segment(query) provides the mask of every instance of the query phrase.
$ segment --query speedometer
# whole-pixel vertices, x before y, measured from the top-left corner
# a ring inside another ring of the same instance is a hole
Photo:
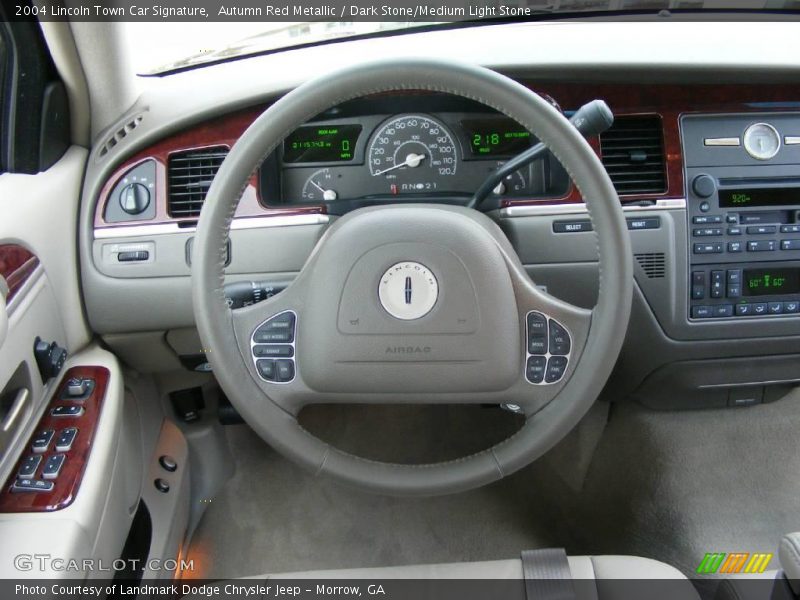
[[[447,191],[449,178],[455,175],[458,167],[457,149],[452,135],[442,123],[430,117],[421,115],[403,115],[390,119],[378,128],[369,146],[368,157],[370,173],[373,177],[383,179],[387,186],[386,191],[393,194]]]

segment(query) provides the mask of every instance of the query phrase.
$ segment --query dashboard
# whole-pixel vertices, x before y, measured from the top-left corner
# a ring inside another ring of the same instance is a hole
[[[464,204],[487,177],[506,161],[538,142],[531,133],[511,119],[475,103],[445,95],[426,95],[414,94],[362,99],[338,106],[291,133],[272,157],[265,162],[260,171],[262,196],[268,206],[324,205],[328,213],[340,214],[361,206],[407,201]],[[559,163],[548,155],[512,173],[494,188],[488,202],[496,207],[504,199],[563,195],[569,186],[569,179]]]
[[[800,337],[800,148],[800,110],[797,86],[726,84],[536,82],[519,78],[568,114],[595,97],[605,100],[615,113],[615,126],[590,142],[618,190],[630,231],[636,283],[630,335],[610,385],[621,396],[635,395],[657,407],[733,406],[773,399],[800,377],[796,342]],[[502,163],[537,142],[532,134],[502,115],[469,101],[421,91],[371,96],[337,106],[290,133],[251,178],[234,216],[228,249],[226,280],[244,290],[246,304],[279,292],[293,279],[330,223],[340,215],[361,206],[403,202],[466,203],[482,181]],[[84,286],[93,327],[121,352],[120,341],[148,330],[186,365],[200,362],[198,345],[187,344],[193,325],[190,296],[191,247],[203,196],[228,150],[268,104],[269,100],[204,116],[126,153],[108,152],[113,156],[87,191],[92,223]],[[534,281],[555,295],[580,306],[593,307],[599,277],[595,238],[583,198],[552,156],[546,155],[509,179],[493,193],[484,210],[501,226]],[[156,303],[158,311],[141,310]]]

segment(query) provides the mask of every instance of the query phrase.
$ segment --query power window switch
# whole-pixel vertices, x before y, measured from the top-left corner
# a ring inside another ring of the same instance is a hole
[[[42,477],[45,479],[56,479],[60,472],[65,461],[66,455],[64,454],[54,454],[49,457],[42,470]]]
[[[31,449],[33,453],[42,453],[46,452],[54,435],[54,429],[46,429],[37,433],[32,442]]]
[[[42,459],[42,456],[38,454],[34,454],[25,458],[22,462],[18,473],[18,477],[23,478],[29,478],[34,475]]]
[[[55,444],[55,450],[59,452],[65,452],[70,450],[78,433],[78,428],[73,427],[62,430]]]

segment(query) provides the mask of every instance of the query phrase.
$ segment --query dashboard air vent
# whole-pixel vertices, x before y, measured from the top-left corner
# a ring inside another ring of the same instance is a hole
[[[666,262],[664,253],[640,253],[635,255],[637,261],[647,277],[651,279],[660,279],[665,277],[665,264]]]
[[[656,115],[621,117],[615,120],[613,126],[600,136],[602,161],[619,195],[665,193],[666,189],[665,160],[663,130],[660,117]]]
[[[173,217],[198,217],[208,190],[220,166],[228,152],[228,147],[220,146],[174,153],[170,155],[168,163],[168,214]]]

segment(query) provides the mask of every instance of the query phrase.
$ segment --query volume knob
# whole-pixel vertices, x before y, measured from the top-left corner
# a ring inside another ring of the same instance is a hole
[[[716,182],[714,178],[706,174],[702,174],[695,177],[692,182],[692,189],[697,196],[703,198],[709,198],[716,192]]]

